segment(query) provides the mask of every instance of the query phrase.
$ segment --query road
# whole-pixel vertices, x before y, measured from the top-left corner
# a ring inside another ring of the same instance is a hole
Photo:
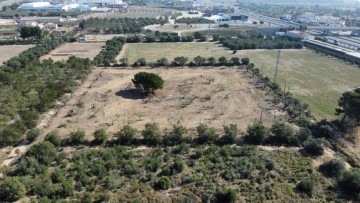
[[[176,33],[180,36],[181,36],[181,33],[188,32],[201,31],[213,29],[219,29],[217,28],[211,27],[215,25],[212,25],[209,29],[209,24],[195,24],[200,28],[184,29],[178,30],[168,29],[158,28],[162,26],[160,24],[157,24],[153,25],[145,26],[144,29],[147,30],[163,32]],[[170,22],[169,24],[165,24],[164,26],[170,25],[174,25],[175,24]],[[179,25],[187,25],[185,24],[176,24]]]

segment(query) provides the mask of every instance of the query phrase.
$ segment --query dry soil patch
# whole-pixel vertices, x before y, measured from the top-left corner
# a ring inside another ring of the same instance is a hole
[[[104,45],[105,47],[105,43],[81,43],[75,42],[73,43],[67,43],[57,48],[50,52],[50,54],[44,56],[40,59],[46,59],[51,58],[55,61],[67,60],[70,56],[75,56],[81,58],[86,58],[93,59],[101,50]]]
[[[263,111],[263,120],[266,124],[270,124],[274,117],[273,113],[276,108],[266,102],[264,92],[254,87],[254,82],[243,71],[231,68],[197,69],[183,68],[185,69],[96,69],[73,95],[69,102],[58,113],[45,131],[58,130],[63,136],[78,129],[83,130],[89,135],[97,128],[106,128],[110,133],[117,132],[124,124],[129,124],[142,131],[146,122],[157,122],[162,130],[168,129],[178,122],[189,128],[195,128],[200,122],[219,129],[224,125],[235,123],[241,130],[245,130],[248,125],[258,119]],[[158,91],[153,98],[145,98],[136,92],[131,81],[135,74],[142,71],[153,72],[160,75],[165,81],[164,88]]]

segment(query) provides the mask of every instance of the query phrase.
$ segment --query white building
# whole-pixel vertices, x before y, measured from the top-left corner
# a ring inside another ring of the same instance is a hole
[[[219,13],[218,15],[213,15],[210,17],[202,17],[209,20],[212,20],[219,23],[225,21],[230,21],[231,19],[231,17],[223,13]]]
[[[318,23],[320,17],[313,13],[305,13],[303,14],[298,16],[296,20],[299,23],[307,23],[305,24],[314,23]]]
[[[292,17],[294,17],[290,14],[284,14],[279,18],[283,20],[288,20],[288,21],[292,20]]]
[[[319,23],[322,24],[329,26],[345,26],[345,21],[343,20],[341,20],[341,18],[328,15],[324,15],[319,18]]]
[[[35,2],[33,3],[25,3],[20,5],[17,9],[19,11],[67,11],[68,9],[68,7],[63,5],[53,5],[48,2]]]
[[[123,5],[127,4],[122,2],[122,0],[79,0],[76,2],[83,5],[96,6],[102,6],[100,7],[108,6],[112,6]]]

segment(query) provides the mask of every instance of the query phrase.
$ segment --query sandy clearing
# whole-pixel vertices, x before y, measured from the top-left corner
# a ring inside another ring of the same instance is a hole
[[[67,43],[59,47],[52,51],[51,52],[51,53],[40,58],[42,59],[46,59],[51,58],[55,61],[67,60],[70,56],[75,56],[81,58],[86,58],[93,59],[101,50],[104,45],[105,47],[105,43],[83,43],[76,42],[72,43]]]
[[[30,48],[36,46],[34,45],[7,45],[3,46],[0,46],[0,64],[1,64],[6,61],[12,58],[13,57],[17,56],[22,52]]]
[[[103,34],[101,35],[85,35],[87,43],[88,42],[106,42],[106,41],[111,39],[115,37],[126,37],[126,35],[120,34]]]
[[[261,111],[263,111],[263,121],[267,124],[272,123],[274,116],[270,113],[277,109],[264,101],[266,97],[262,91],[253,88],[252,80],[245,76],[243,71],[228,68],[204,69],[191,69],[187,68],[181,69],[102,69],[96,68],[79,89],[75,92],[72,98],[58,113],[50,123],[46,131],[57,130],[64,136],[78,129],[86,131],[87,135],[91,135],[97,128],[104,128],[111,133],[117,132],[124,124],[129,124],[141,131],[147,122],[157,122],[162,130],[166,130],[178,122],[189,128],[194,128],[201,122],[213,127],[220,129],[224,125],[236,123],[241,130],[245,130],[248,125],[260,117]],[[163,77],[166,82],[163,89],[158,91],[155,97],[150,99],[142,97],[135,92],[131,80],[134,75],[141,71],[154,72]]]

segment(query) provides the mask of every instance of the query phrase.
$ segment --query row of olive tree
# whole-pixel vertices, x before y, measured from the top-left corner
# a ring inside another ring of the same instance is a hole
[[[163,57],[159,59],[154,63],[150,62],[150,63],[147,62],[145,58],[140,58],[133,63],[132,65],[133,67],[148,66],[155,68],[156,67],[181,67],[188,66],[192,67],[199,66],[230,66],[249,65],[250,61],[249,58],[246,58],[232,57],[229,59],[223,56],[218,58],[212,57],[207,58],[199,56],[195,57],[191,62],[187,57],[181,56],[173,58],[173,61],[168,60],[167,58]],[[130,65],[129,60],[128,58],[123,58],[119,61],[121,66],[126,67]]]

